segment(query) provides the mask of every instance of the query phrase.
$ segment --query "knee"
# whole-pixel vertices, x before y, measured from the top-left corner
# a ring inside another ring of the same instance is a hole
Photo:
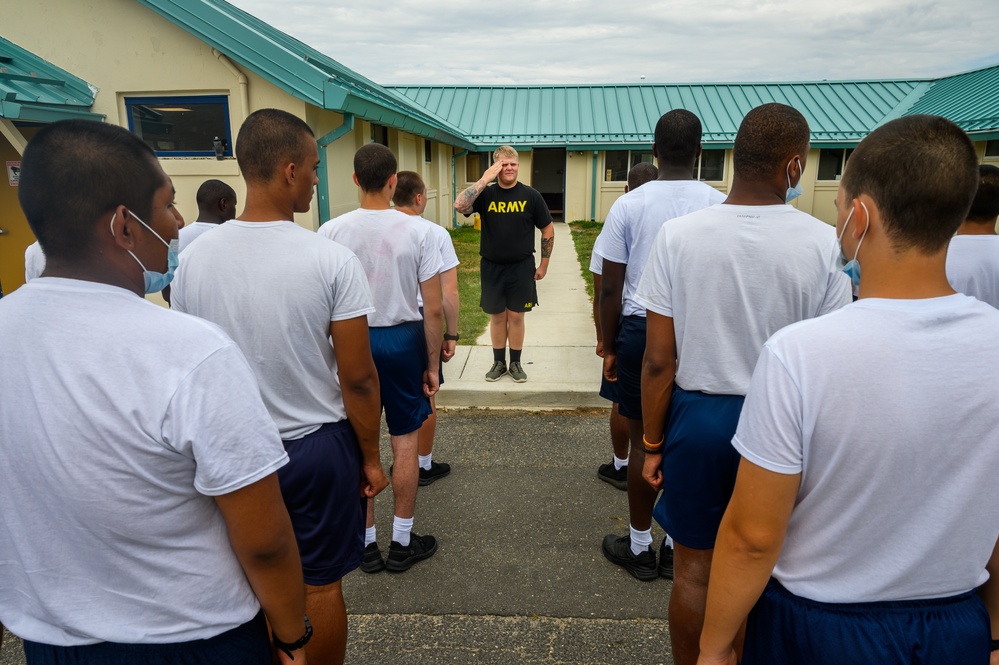
[[[524,320],[524,312],[515,312],[510,310],[506,310],[505,317],[510,325],[522,325]]]
[[[507,321],[507,312],[496,314],[490,314],[490,323],[494,325],[506,325]]]

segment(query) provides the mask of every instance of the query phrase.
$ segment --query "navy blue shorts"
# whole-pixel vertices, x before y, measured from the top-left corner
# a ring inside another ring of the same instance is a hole
[[[653,513],[657,521],[679,544],[692,549],[713,549],[720,522],[732,493],[741,456],[731,444],[745,397],[738,395],[711,395],[695,391],[685,391],[675,385],[670,404],[662,459],[663,491]]]
[[[614,403],[619,403],[618,390],[618,386],[617,382],[608,381],[603,375],[601,370],[601,383],[599,391],[600,396]]]
[[[615,342],[617,357],[617,389],[620,414],[627,418],[640,421],[642,417],[641,392],[641,373],[646,344],[646,318],[638,316],[624,316],[619,322],[618,334]]]
[[[430,402],[423,392],[423,375],[427,367],[427,355],[423,320],[399,324],[394,326],[369,328],[371,351],[379,376],[381,401],[390,435],[399,436],[418,430],[431,413]]]
[[[291,461],[278,470],[279,483],[293,526],[301,558],[305,584],[321,586],[335,582],[359,566],[363,552],[367,500],[360,495],[361,468],[362,460],[356,435],[347,419],[336,423],[327,424],[300,439],[283,441]]]
[[[169,644],[130,644],[107,642],[71,647],[54,646],[24,640],[24,649],[27,663],[35,665],[202,665],[209,663],[216,665],[271,665],[270,640],[263,612],[259,612],[251,621],[208,639]]]
[[[847,604],[822,603],[793,595],[772,579],[748,618],[743,665],[788,665],[806,663],[810,665],[932,665],[941,664],[988,665],[990,656],[991,630],[988,612],[975,590],[956,596],[941,599]]]
[[[517,313],[530,311],[539,304],[537,294],[537,283],[534,277],[536,269],[533,255],[518,262],[506,264],[494,262],[484,258],[480,259],[480,276],[481,284],[480,307],[488,314],[502,314],[506,309]]]

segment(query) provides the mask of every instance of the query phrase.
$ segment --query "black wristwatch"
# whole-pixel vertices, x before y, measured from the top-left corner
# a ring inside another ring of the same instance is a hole
[[[305,625],[305,634],[293,643],[286,643],[282,641],[272,632],[272,639],[274,646],[294,660],[291,652],[302,648],[308,644],[312,637],[313,631],[309,618],[305,615],[304,619]]]
[[[444,333],[443,338],[444,340],[453,341],[458,341],[460,337],[460,334],[456,333],[457,334],[452,335],[448,333]]]

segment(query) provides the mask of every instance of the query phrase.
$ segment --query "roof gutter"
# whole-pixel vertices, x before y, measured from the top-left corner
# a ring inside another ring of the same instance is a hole
[[[353,131],[355,119],[354,114],[344,112],[342,124],[317,140],[320,160],[316,170],[319,181],[317,194],[319,211],[320,226],[330,219],[329,180],[328,158],[326,148],[341,137]]]

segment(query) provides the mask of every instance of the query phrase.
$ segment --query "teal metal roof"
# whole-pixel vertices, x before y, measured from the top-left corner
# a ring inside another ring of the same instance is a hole
[[[937,80],[928,91],[906,111],[906,115],[923,113],[943,116],[949,118],[978,140],[999,138],[999,65],[964,73]]]
[[[572,148],[643,147],[651,143],[653,127],[661,115],[671,109],[686,108],[702,120],[704,143],[730,147],[743,117],[751,109],[763,103],[778,102],[796,107],[808,119],[815,147],[855,144],[900,104],[924,93],[930,82],[915,80],[879,81],[776,83],[591,85],[555,86],[401,86],[392,88],[461,129],[469,139],[483,148],[507,144],[522,146],[558,145]]]
[[[359,118],[467,149],[475,147],[464,138],[462,131],[398,94],[377,84],[349,69],[327,56],[223,0],[137,0],[141,3],[216,49],[234,61],[248,68],[286,92],[313,105],[342,113],[349,113]]]
[[[32,122],[50,122],[71,118],[81,118],[101,121],[105,116],[90,111],[98,90],[86,82],[5,39],[0,36],[0,117],[13,121]]]

